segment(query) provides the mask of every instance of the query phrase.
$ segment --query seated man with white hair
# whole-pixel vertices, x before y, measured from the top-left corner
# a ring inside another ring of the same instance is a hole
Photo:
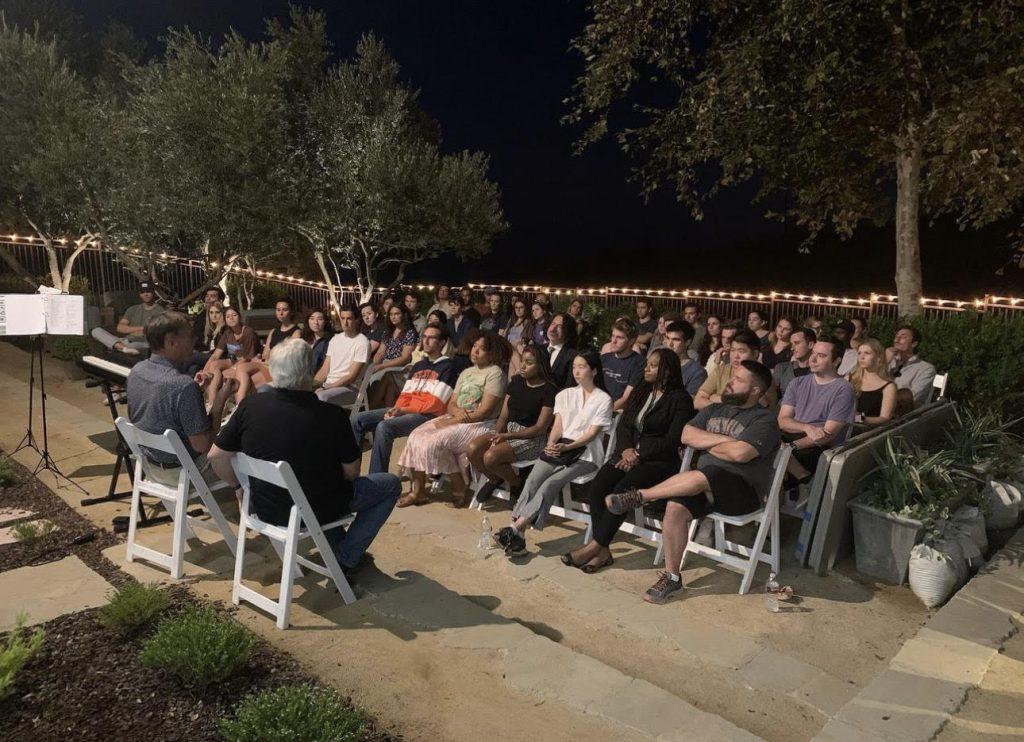
[[[219,435],[209,455],[211,465],[222,480],[239,487],[230,463],[232,453],[241,452],[258,459],[275,462],[284,460],[290,464],[319,522],[327,524],[353,511],[357,515],[347,532],[341,527],[324,532],[347,576],[359,567],[363,555],[392,511],[401,493],[399,478],[386,472],[359,476],[361,453],[354,438],[347,410],[334,405],[322,403],[312,391],[311,349],[302,339],[288,339],[275,346],[268,359],[273,391],[248,397],[238,407]],[[292,502],[290,494],[278,487],[254,480],[251,487],[251,503],[257,517],[269,524],[287,525]]]

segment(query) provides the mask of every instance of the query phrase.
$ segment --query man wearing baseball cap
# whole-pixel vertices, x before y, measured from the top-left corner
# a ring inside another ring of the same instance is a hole
[[[146,280],[139,283],[139,295],[142,303],[128,307],[116,327],[116,335],[101,327],[92,330],[92,336],[106,347],[130,355],[137,355],[150,348],[143,335],[147,321],[163,313],[166,309],[158,303],[154,282]]]

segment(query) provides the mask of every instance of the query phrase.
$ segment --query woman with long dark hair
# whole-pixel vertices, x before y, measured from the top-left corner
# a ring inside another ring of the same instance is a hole
[[[527,303],[520,297],[513,297],[511,304],[512,309],[507,326],[499,331],[517,350],[521,347],[521,343],[532,335],[532,327],[528,313]]]
[[[479,436],[470,444],[468,456],[475,469],[488,479],[475,494],[478,502],[486,501],[503,481],[508,485],[510,493],[517,496],[522,487],[519,475],[512,463],[536,460],[544,450],[552,420],[555,398],[558,390],[551,377],[547,351],[537,346],[528,346],[522,351],[519,372],[510,379],[502,410],[493,433]]]
[[[790,361],[792,351],[790,341],[792,334],[796,327],[795,321],[790,316],[781,316],[777,322],[774,330],[769,336],[769,342],[767,346],[762,346],[761,361],[770,371],[779,363]]]
[[[377,350],[385,338],[385,331],[384,324],[380,318],[380,314],[376,306],[372,302],[367,302],[359,305],[359,311],[362,322],[361,332],[370,340],[370,350],[371,358],[376,354]]]
[[[612,564],[610,545],[626,516],[612,514],[607,509],[605,497],[609,494],[658,484],[679,471],[681,436],[684,426],[695,414],[691,397],[683,387],[678,356],[667,348],[658,348],[648,356],[643,380],[631,395],[616,428],[615,447],[590,484],[588,492],[593,528],[593,539],[583,547],[563,556],[562,561],[568,566],[578,567],[588,574]]]
[[[325,359],[328,345],[335,332],[328,319],[329,315],[327,311],[322,309],[314,309],[309,313],[302,337],[312,348],[312,361],[311,368],[314,375],[319,370]]]
[[[405,380],[396,377],[401,377],[402,369],[411,363],[412,355],[418,339],[409,310],[402,304],[394,304],[387,310],[384,338],[374,357],[370,373],[385,369],[394,369],[395,373],[390,373],[372,386],[368,393],[369,407],[373,409],[389,405],[396,399]]]

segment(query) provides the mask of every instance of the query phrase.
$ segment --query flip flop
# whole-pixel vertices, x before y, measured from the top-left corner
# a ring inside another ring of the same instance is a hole
[[[592,574],[613,564],[614,560],[610,555],[604,562],[599,565],[595,566],[588,563],[579,567],[581,571],[587,574]]]

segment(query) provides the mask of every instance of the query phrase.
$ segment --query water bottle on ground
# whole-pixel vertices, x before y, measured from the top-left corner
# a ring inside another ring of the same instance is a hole
[[[779,596],[780,586],[773,571],[770,575],[765,587],[765,606],[768,611],[775,613],[779,612]]]
[[[493,534],[489,518],[485,515],[482,519],[480,536],[478,544],[478,550],[481,556],[485,557],[489,551],[494,548]]]

